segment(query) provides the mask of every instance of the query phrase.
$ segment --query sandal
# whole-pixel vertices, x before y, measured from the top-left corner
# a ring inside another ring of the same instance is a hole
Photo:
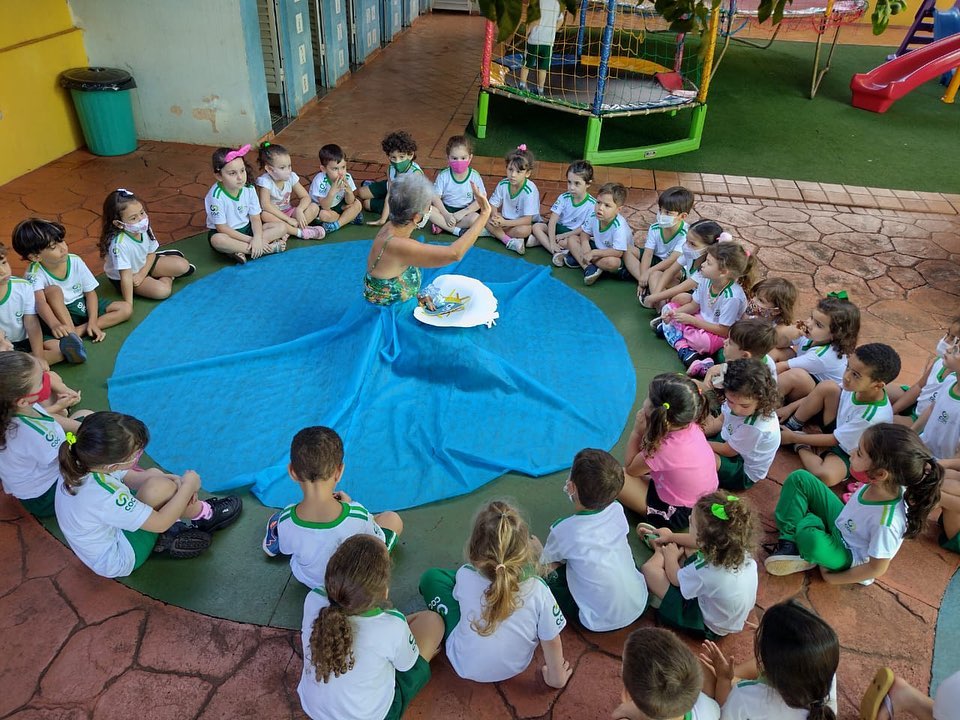
[[[889,668],[885,667],[877,670],[861,701],[859,716],[860,720],[876,720],[881,706],[886,706],[891,720],[894,718],[893,706],[888,694],[893,686],[895,678],[893,671]]]
[[[246,254],[241,252],[236,252],[231,254],[231,257],[235,260],[238,265],[245,265],[248,259]]]
[[[639,522],[636,527],[636,532],[646,547],[651,550],[655,550],[654,541],[661,539],[656,527],[651,524],[644,522]]]

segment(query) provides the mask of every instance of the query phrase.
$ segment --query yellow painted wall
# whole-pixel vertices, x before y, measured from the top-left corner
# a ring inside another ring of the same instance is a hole
[[[889,33],[892,44],[898,44],[902,38],[903,33],[897,28],[909,26],[913,21],[915,15],[923,0],[907,0],[907,9],[890,18],[889,30],[885,34]],[[869,8],[859,22],[869,24],[871,15],[876,0],[868,0],[869,4]],[[947,10],[954,5],[955,0],[937,0],[937,8],[942,11]]]
[[[58,86],[57,79],[60,72],[67,68],[87,65],[87,58],[80,30],[75,27],[66,0],[0,0],[0,185],[84,145],[83,140],[68,93]]]

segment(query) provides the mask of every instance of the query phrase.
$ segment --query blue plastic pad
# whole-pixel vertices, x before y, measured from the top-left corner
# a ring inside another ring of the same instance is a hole
[[[460,273],[483,281],[499,300],[500,319],[494,328],[437,328],[423,325],[413,318],[414,301],[384,309],[363,301],[360,287],[370,242],[351,242],[300,249],[221,270],[185,288],[153,310],[124,343],[108,386],[111,408],[142,418],[152,432],[148,454],[169,471],[198,470],[206,490],[219,491],[249,485],[265,505],[278,507],[300,500],[300,489],[286,474],[291,437],[303,426],[333,426],[345,441],[345,470],[341,488],[372,510],[401,509],[467,493],[510,470],[538,477],[567,467],[581,447],[611,448],[619,438],[635,396],[635,375],[624,340],[595,304],[551,277],[548,269],[488,251],[473,249],[460,264],[424,273],[424,283],[441,273]]]

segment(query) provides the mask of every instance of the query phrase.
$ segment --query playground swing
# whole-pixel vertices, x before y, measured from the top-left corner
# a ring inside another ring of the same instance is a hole
[[[495,43],[495,23],[487,22],[481,70],[481,88],[474,116],[474,128],[479,139],[486,136],[491,94],[588,118],[582,156],[594,164],[624,163],[689,152],[699,149],[706,116],[708,92],[719,18],[718,10],[711,14],[707,32],[700,38],[670,31],[665,21],[647,4],[625,0],[582,0],[577,15],[577,25],[562,26],[557,33],[544,94],[535,93],[519,88],[518,75],[524,61],[525,33],[518,33],[503,43]],[[691,115],[687,136],[649,145],[599,149],[604,119],[667,113],[672,115],[689,110]]]

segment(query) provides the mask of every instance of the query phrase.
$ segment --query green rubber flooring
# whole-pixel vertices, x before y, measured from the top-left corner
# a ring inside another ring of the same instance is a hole
[[[153,598],[205,614],[238,621],[289,628],[300,628],[303,598],[308,590],[290,575],[287,558],[267,558],[260,547],[266,522],[273,510],[262,506],[256,498],[243,492],[244,513],[234,525],[216,533],[212,549],[195,560],[177,561],[156,555],[122,583]],[[534,534],[545,540],[551,522],[569,512],[570,505],[562,489],[566,472],[538,478],[508,474],[469,495],[402,512],[405,530],[395,551],[391,598],[396,607],[407,613],[424,607],[416,589],[421,573],[430,566],[454,567],[463,561],[463,549],[474,513],[480,505],[494,498],[512,498],[523,510]],[[648,327],[650,312],[638,309],[633,289],[624,283],[606,278],[590,288],[583,287],[580,273],[553,268],[554,276],[591,298],[623,334],[634,362],[640,403],[650,378],[666,369],[681,369],[675,355],[665,343],[656,342]],[[56,366],[67,384],[82,391],[81,407],[100,410],[108,407],[106,382],[112,373],[115,357],[125,338],[157,303],[138,298],[132,320],[109,330],[102,344],[88,346],[88,363],[78,366]],[[210,249],[203,234],[175,243],[199,268],[196,276],[175,284],[175,290],[223,267],[224,260]],[[372,238],[371,228],[349,226],[325,242],[344,242]],[[516,261],[550,265],[549,254],[533,248]],[[614,453],[620,458],[639,403],[635,403]],[[507,254],[507,250],[491,239],[482,239],[477,246]],[[637,559],[644,559],[650,553],[632,538]],[[617,388],[593,387],[584,382],[585,392],[617,392]],[[106,297],[116,297],[111,285],[104,281],[98,290]],[[533,426],[528,433],[532,443],[545,442]],[[62,541],[54,519],[44,524]],[[308,244],[294,239],[290,244],[292,251]],[[571,368],[571,382],[580,382],[576,368]],[[184,388],[183,392],[203,392],[203,388]],[[150,466],[149,447],[142,463]],[[227,317],[225,323],[238,321]]]
[[[762,177],[932,192],[960,193],[960,173],[956,172],[958,155],[955,142],[960,115],[960,103],[948,106],[939,100],[945,89],[936,81],[927,82],[895,103],[887,113],[879,114],[853,108],[849,86],[853,74],[867,72],[882,63],[893,48],[847,45],[838,47],[816,98],[808,98],[814,51],[813,44],[779,41],[765,51],[732,44],[710,85],[705,129],[700,151],[623,165],[646,169]],[[521,143],[527,143],[540,160],[567,163],[581,157],[586,130],[586,118],[493,95],[491,99],[487,138],[475,141],[477,155],[501,156]],[[666,113],[628,118],[605,119],[600,149],[652,144],[686,136],[690,120],[688,111],[672,116]]]

